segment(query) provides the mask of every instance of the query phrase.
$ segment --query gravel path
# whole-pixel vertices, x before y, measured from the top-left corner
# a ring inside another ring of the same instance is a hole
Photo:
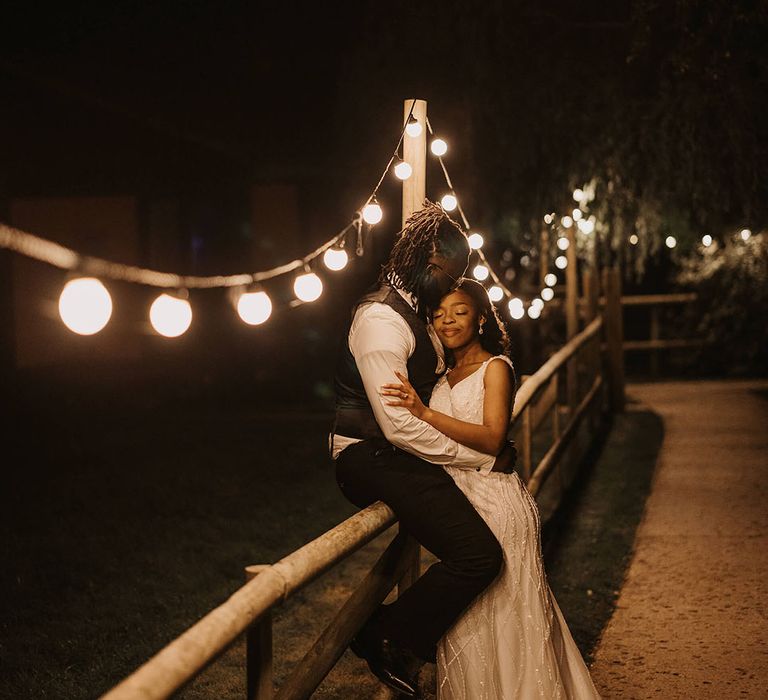
[[[677,382],[630,386],[628,394],[662,416],[665,424],[665,436],[644,518],[637,533],[633,558],[614,613],[602,637],[590,672],[605,699],[768,698],[768,622],[768,380]]]

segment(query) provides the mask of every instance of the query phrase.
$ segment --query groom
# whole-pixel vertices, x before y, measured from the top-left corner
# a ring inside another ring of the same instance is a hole
[[[496,577],[502,565],[502,549],[484,521],[440,464],[483,471],[510,471],[514,463],[514,448],[511,444],[496,458],[460,445],[400,407],[388,406],[380,393],[381,384],[397,381],[395,370],[407,375],[424,403],[428,403],[433,386],[445,369],[442,346],[426,322],[428,308],[436,308],[440,298],[457,286],[467,269],[470,249],[465,233],[440,207],[426,200],[424,208],[409,217],[379,277],[379,288],[361,298],[353,307],[352,322],[335,374],[336,416],[331,443],[338,485],[346,497],[361,509],[380,499],[392,508],[403,526],[416,540],[440,559],[395,602],[379,608],[354,639],[351,648],[383,682],[402,693],[415,696],[417,686],[409,666],[413,655],[424,661],[435,662],[436,644],[462,612]]]

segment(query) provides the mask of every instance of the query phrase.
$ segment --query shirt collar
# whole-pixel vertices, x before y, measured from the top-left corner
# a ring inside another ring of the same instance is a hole
[[[400,288],[397,283],[400,282],[399,277],[394,272],[390,272],[387,278],[389,282],[414,311],[417,311],[418,305],[418,301],[416,296]]]

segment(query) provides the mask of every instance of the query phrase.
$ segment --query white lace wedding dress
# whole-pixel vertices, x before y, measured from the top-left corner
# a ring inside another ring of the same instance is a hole
[[[444,467],[488,524],[502,546],[505,565],[496,580],[473,602],[441,640],[437,649],[437,696],[439,700],[530,700],[536,698],[551,700],[590,700],[600,697],[546,580],[541,551],[539,515],[537,505],[517,475],[492,472],[485,476],[474,470]],[[485,369],[494,358],[490,358],[476,371],[451,388],[445,374],[436,384],[429,403],[432,408],[467,422],[482,423]]]

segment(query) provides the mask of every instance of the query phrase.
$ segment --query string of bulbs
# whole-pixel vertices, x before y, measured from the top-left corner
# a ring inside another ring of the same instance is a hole
[[[418,137],[424,128],[413,115],[414,100],[393,152],[371,193],[349,223],[325,243],[301,258],[265,271],[211,276],[180,275],[115,262],[83,254],[54,242],[0,223],[0,246],[25,256],[69,271],[72,277],[64,286],[58,304],[61,319],[70,330],[81,335],[94,335],[106,326],[112,314],[112,298],[99,277],[165,289],[150,306],[149,317],[153,328],[164,337],[178,337],[187,331],[193,321],[188,289],[241,288],[236,304],[238,314],[245,323],[256,326],[268,320],[272,313],[272,301],[261,283],[298,270],[293,286],[295,297],[290,306],[316,301],[323,293],[323,282],[310,266],[320,255],[327,270],[340,271],[350,262],[346,247],[347,238],[353,231],[356,235],[355,254],[363,256],[362,223],[375,227],[383,218],[383,211],[376,197],[390,169],[399,180],[407,180],[412,174],[412,166],[398,156],[405,136]],[[489,279],[494,283],[488,290],[490,299],[497,303],[507,298],[511,318],[518,319],[525,315],[525,302],[510,292],[493,269],[482,250],[484,240],[482,234],[475,232],[468,235],[471,248],[481,262],[473,268],[473,276],[482,283]],[[439,160],[449,191],[440,201],[447,213],[458,209],[466,230],[470,230],[469,222],[456,194],[443,159],[448,150],[448,144],[441,138],[433,138],[429,149]],[[552,298],[557,277],[551,274],[546,277],[547,288],[526,307],[529,317],[538,318],[545,302]],[[431,124],[427,118],[428,133],[435,136]]]

